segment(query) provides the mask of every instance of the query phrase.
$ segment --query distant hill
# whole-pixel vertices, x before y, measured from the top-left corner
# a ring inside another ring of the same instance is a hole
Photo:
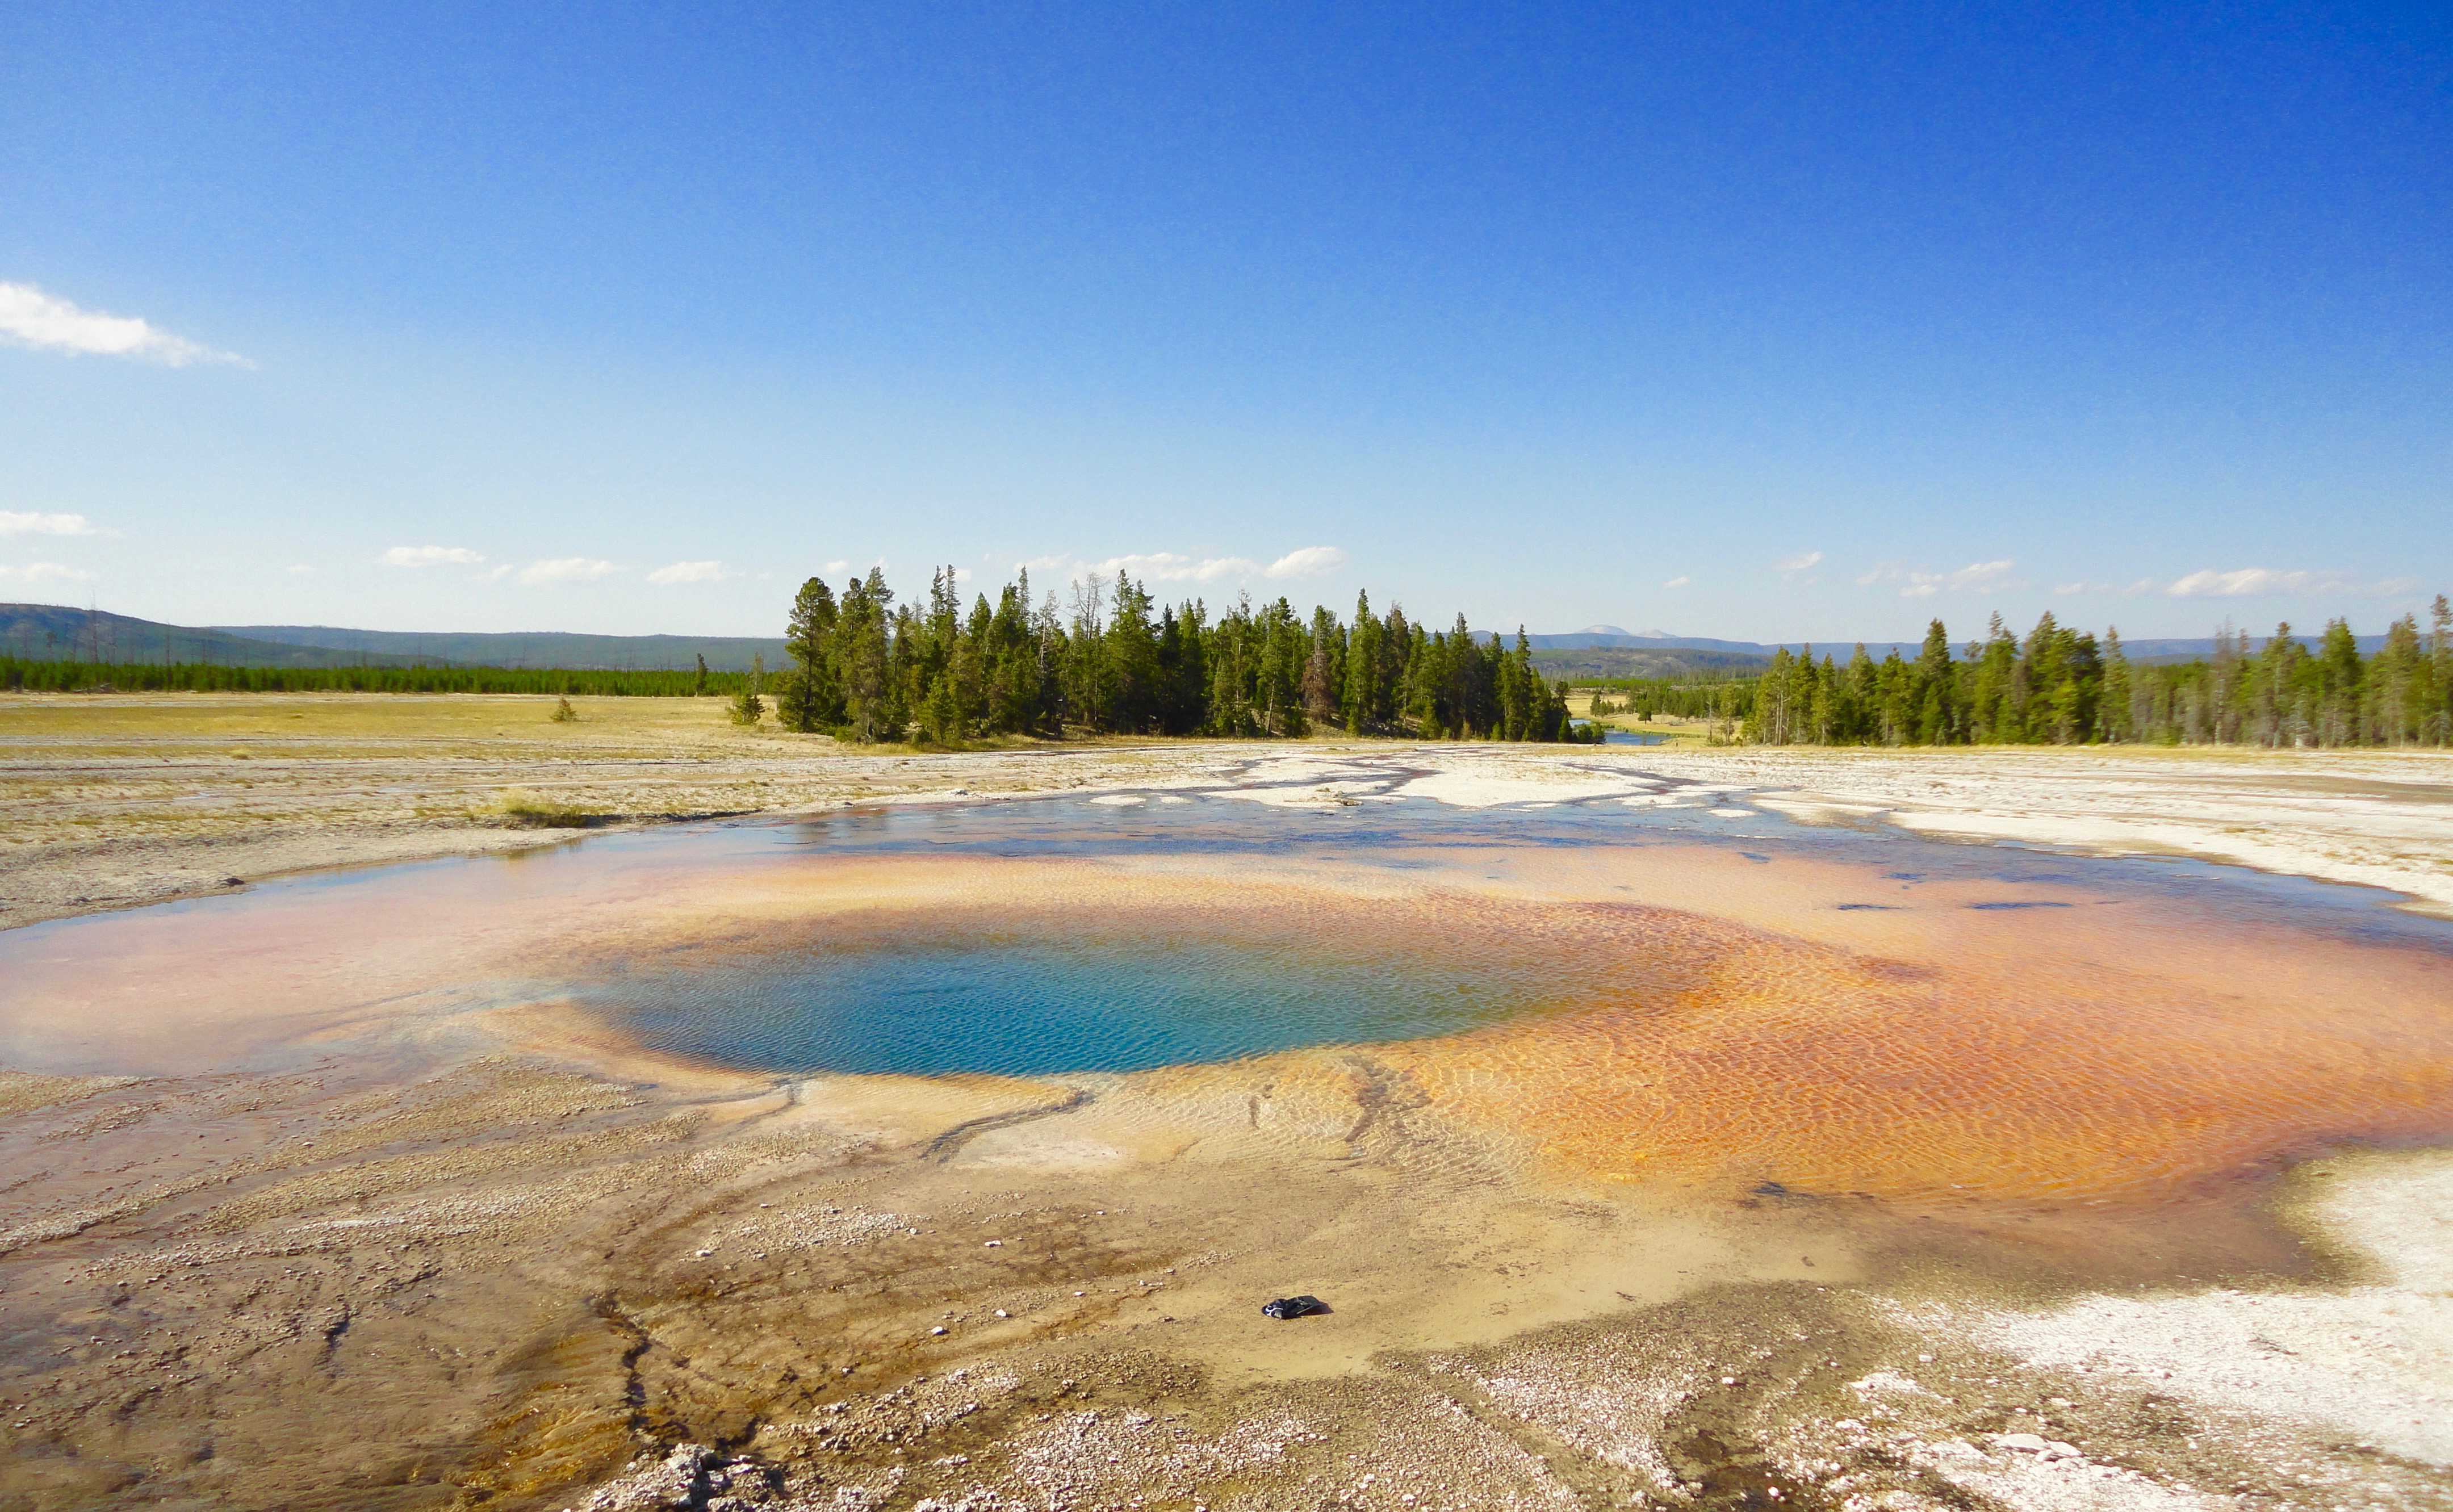
[[[198,663],[255,666],[412,666],[418,658],[283,644],[220,629],[175,627],[103,611],[48,605],[0,604],[0,654],[33,660],[71,660],[123,664]]]
[[[256,666],[475,666],[622,670],[691,669],[702,655],[712,671],[748,671],[755,655],[776,669],[787,660],[781,638],[590,635],[561,632],[407,632],[310,626],[180,627],[67,606],[0,604],[0,654],[32,659],[150,663],[172,661]],[[1554,676],[1671,677],[1701,671],[1741,672],[1761,666],[1779,645],[1625,631],[1599,624],[1572,633],[1527,636],[1537,661]],[[2207,639],[2147,639],[2124,643],[2129,658],[2138,662],[2187,661],[2212,654],[2214,641]],[[1878,660],[1894,649],[1910,660],[1922,649],[1918,642],[1871,643],[1865,648]],[[1847,660],[1855,642],[1814,642],[1813,652]],[[2383,636],[2362,636],[2358,641],[2363,655],[2383,646]],[[2318,636],[2296,637],[2313,648]]]
[[[1687,637],[1675,637],[1658,633],[1633,635],[1611,627],[1598,626],[1572,633],[1526,636],[1533,649],[1570,649],[1619,648],[1659,651],[1683,650],[1714,650],[1747,655],[1768,656],[1773,647],[1759,644]]]
[[[714,671],[747,671],[754,655],[763,654],[770,668],[784,665],[781,639],[666,636],[601,636],[553,632],[478,633],[378,631],[329,627],[179,627],[70,606],[0,605],[0,653],[32,659],[125,663],[198,662],[254,666],[486,666],[625,670],[694,667],[701,654]]]
[[[748,671],[755,655],[763,655],[769,669],[782,666],[786,655],[781,638],[589,635],[562,632],[409,632],[364,630],[331,627],[248,626],[217,627],[229,633],[260,642],[406,657],[460,666],[588,669],[688,669],[702,654],[712,671]]]
[[[1745,653],[1705,649],[1641,647],[1540,647],[1541,640],[1574,640],[1574,636],[1539,638],[1527,637],[1538,648],[1531,653],[1533,661],[1548,678],[1675,678],[1696,673],[1742,674],[1761,669],[1768,657]]]

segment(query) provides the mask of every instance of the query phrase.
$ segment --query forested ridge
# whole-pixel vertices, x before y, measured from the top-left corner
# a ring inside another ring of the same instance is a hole
[[[12,691],[374,692],[390,693],[551,694],[588,696],[683,696],[737,693],[750,686],[750,673],[680,669],[510,668],[477,666],[259,666],[193,662],[168,663],[33,659],[0,656],[0,687]]]
[[[1511,649],[1495,634],[1471,632],[1461,614],[1449,629],[1433,632],[1394,607],[1376,616],[1362,594],[1350,625],[1324,607],[1302,618],[1285,598],[1257,606],[1243,598],[1214,618],[1200,599],[1164,607],[1127,574],[1074,582],[1067,607],[1051,591],[1034,606],[1027,574],[963,608],[955,568],[933,573],[927,599],[899,604],[878,569],[848,583],[840,596],[821,578],[808,578],[793,600],[786,639],[790,664],[775,681],[777,714],[788,728],[828,731],[856,742],[915,738],[951,746],[978,735],[1090,733],[1297,737],[1320,729],[1443,738],[1551,742],[1580,738],[1566,712],[1566,686],[1540,675],[1521,627]]]
[[[1986,637],[1954,656],[1944,622],[1935,620],[1913,661],[1893,652],[1877,664],[1861,646],[1847,662],[1781,650],[1752,683],[1665,688],[1649,696],[1662,706],[1727,720],[1748,742],[1780,745],[1906,745],[2132,743],[2244,745],[2275,747],[2410,746],[2453,745],[2453,610],[2440,594],[2424,636],[2414,614],[2393,622],[2377,650],[2363,657],[2346,619],[2331,621],[2313,650],[2295,638],[2287,622],[2259,649],[2245,632],[2224,632],[2212,657],[2181,665],[2132,665],[2113,629],[2101,638],[2069,628],[2047,611],[2024,638],[2014,637],[1995,615]]]
[[[1128,577],[1073,584],[1069,607],[1050,593],[1033,606],[1027,575],[964,610],[951,567],[934,574],[926,601],[900,603],[875,569],[837,592],[812,577],[790,607],[787,666],[766,672],[401,666],[267,666],[0,657],[0,687],[36,691],[336,691],[728,697],[773,707],[787,727],[862,742],[1108,733],[1292,737],[1322,730],[1429,738],[1553,741],[1599,737],[1567,718],[1567,682],[1546,679],[1520,628],[1512,646],[1458,619],[1440,632],[1359,598],[1351,624],[1324,607],[1304,618],[1283,598],[1257,607],[1243,599],[1215,618],[1200,600],[1163,607]],[[2346,620],[2333,620],[2309,647],[2284,623],[2261,647],[2244,631],[2220,634],[2212,656],[2185,663],[2131,663],[2115,629],[2098,637],[2045,615],[2022,638],[1994,618],[1984,638],[1955,648],[1938,618],[1915,656],[1776,652],[1763,668],[1693,669],[1669,677],[1604,679],[1592,713],[1704,720],[1713,740],[1774,745],[2198,744],[2296,747],[2453,746],[2453,607],[2438,596],[2427,631],[2406,614],[2365,654]]]

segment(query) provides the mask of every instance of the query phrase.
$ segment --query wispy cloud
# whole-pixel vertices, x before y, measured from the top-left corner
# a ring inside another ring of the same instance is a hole
[[[1824,553],[1818,550],[1791,554],[1781,559],[1774,564],[1774,569],[1784,574],[1794,574],[1807,570],[1824,561]]]
[[[1305,578],[1327,575],[1347,567],[1350,559],[1345,551],[1335,547],[1317,546],[1301,548],[1280,557],[1266,569],[1266,575],[1272,579]]]
[[[252,368],[255,364],[236,354],[216,350],[160,329],[141,318],[112,315],[86,309],[30,284],[0,282],[0,337],[20,346],[78,355],[123,356],[177,368],[201,363],[222,363]]]
[[[1207,585],[1266,579],[1279,581],[1325,576],[1344,569],[1352,560],[1345,550],[1329,545],[1294,549],[1266,564],[1240,556],[1197,557],[1174,552],[1134,553],[1090,562],[1069,553],[1048,554],[1019,564],[1038,578],[1060,580],[1113,577],[1119,570],[1145,584],[1178,584]]]
[[[1692,581],[1691,577],[1683,575],[1666,581],[1662,585],[1664,588],[1671,589],[1683,587],[1690,585]]]
[[[306,575],[312,574],[316,569],[313,566],[306,564],[295,564],[284,567],[285,572],[296,575]]]
[[[2019,586],[2009,579],[2016,563],[2009,559],[1973,564],[1951,572],[1933,572],[1886,563],[1855,579],[1858,586],[1897,585],[1900,597],[1914,599],[1926,598],[1941,593],[1998,589]]]
[[[574,557],[537,561],[519,570],[518,579],[524,585],[549,586],[598,581],[620,569],[614,563],[603,560]]]
[[[721,560],[677,562],[648,572],[645,577],[649,584],[664,585],[716,582],[742,576],[742,572],[726,569]]]
[[[389,548],[380,559],[386,565],[412,568],[445,565],[475,565],[487,560],[483,554],[466,547],[433,546],[414,547],[401,546]]]
[[[1035,558],[1020,565],[1036,575],[1063,580],[1088,577],[1111,578],[1120,570],[1144,583],[1202,583],[1246,579],[1262,571],[1259,564],[1249,559],[1232,557],[1198,558],[1168,552],[1120,555],[1089,563],[1070,554],[1053,554]]]
[[[1135,554],[1111,558],[1088,568],[1093,572],[1110,576],[1121,570],[1142,581],[1208,583],[1222,580],[1249,578],[1260,570],[1258,563],[1238,557],[1193,558],[1174,553],[1164,552],[1148,554]]]
[[[2230,571],[2202,570],[2178,579],[2160,589],[2166,596],[2185,598],[2253,597],[2316,594],[2381,595],[2406,592],[2417,585],[2413,578],[2397,578],[2363,582],[2347,573],[2336,571],[2277,570],[2252,567]]]
[[[92,572],[57,563],[38,562],[20,567],[0,564],[0,579],[13,579],[30,584],[48,581],[90,581],[96,576]]]
[[[25,535],[90,536],[108,533],[95,527],[84,515],[71,513],[50,513],[0,510],[0,537]]]

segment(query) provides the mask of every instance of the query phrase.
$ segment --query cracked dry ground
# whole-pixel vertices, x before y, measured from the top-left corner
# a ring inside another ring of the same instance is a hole
[[[2284,1443],[2141,1386],[2090,1382],[1922,1337],[1885,1291],[1919,1275],[1946,1291],[1973,1250],[1897,1244],[1885,1222],[1817,1216],[1818,1232],[1863,1262],[1825,1258],[1830,1282],[1724,1280],[1546,1326],[1306,1367],[1306,1325],[1260,1319],[1261,1282],[1295,1257],[1385,1266],[1383,1281],[1491,1314],[1552,1259],[1512,1243],[1510,1218],[1625,1241],[1600,1204],[1527,1195],[1461,1160],[1370,1063],[1269,1122],[1240,1110],[1288,1094],[1267,1084],[1221,1090],[1235,1115],[1195,1130],[1172,1157],[1105,1165],[1009,1160],[1017,1140],[1088,1115],[1103,1091],[1003,1083],[911,1089],[889,1117],[817,1083],[628,1083],[499,1057],[435,1072],[332,1064],[285,1075],[156,1080],[1,1077],[0,1504],[49,1507],[1407,1507],[1797,1506],[1821,1509],[2230,1503],[2296,1507],[2444,1505],[2440,1475],[2349,1446]],[[1794,1249],[1803,1229],[1784,1200],[1724,1195],[1707,1221]],[[1378,1287],[1340,1289],[1330,1325],[1369,1320]]]

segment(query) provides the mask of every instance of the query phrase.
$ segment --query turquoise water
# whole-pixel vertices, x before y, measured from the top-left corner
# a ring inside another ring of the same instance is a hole
[[[1084,944],[998,940],[906,942],[895,948],[796,955],[748,967],[633,971],[583,992],[582,999],[655,1048],[732,1064],[790,1071],[1041,1074],[1073,1071],[1127,1071],[1179,1064],[1224,1061],[1322,1043],[1398,1040],[1464,1030],[1520,1009],[1532,994],[1502,974],[1476,972],[1463,981],[1394,974],[1386,964],[1326,955],[1310,959],[1218,944]]]

